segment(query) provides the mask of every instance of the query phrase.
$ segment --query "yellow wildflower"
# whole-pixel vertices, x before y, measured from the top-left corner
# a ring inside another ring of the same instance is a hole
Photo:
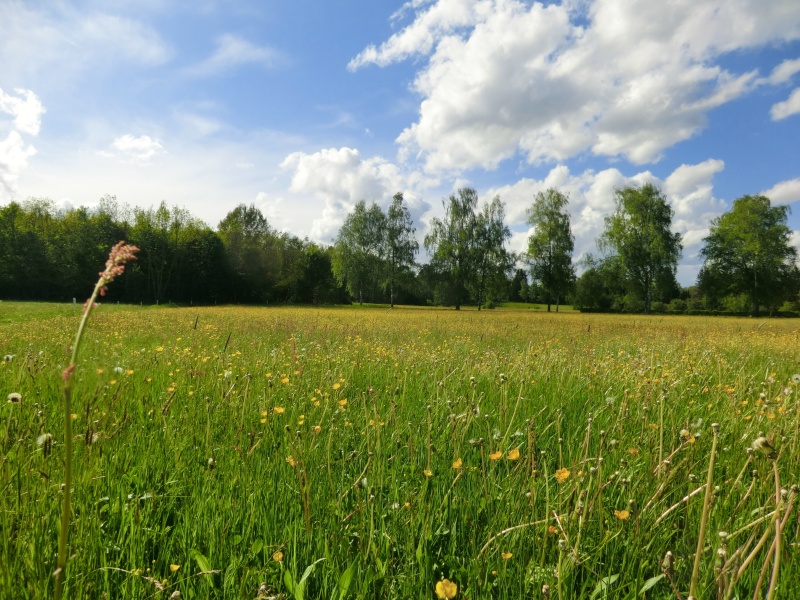
[[[435,592],[438,598],[443,599],[453,599],[457,594],[458,588],[456,583],[447,579],[443,579],[435,584]]]
[[[169,568],[172,573],[173,573],[177,572],[180,568],[181,565],[177,564],[170,564]]]
[[[558,483],[562,483],[568,479],[571,473],[568,469],[562,467],[556,471],[554,476]]]
[[[492,461],[496,461],[500,459],[502,456],[502,452],[498,450],[499,451],[494,452],[489,455],[489,457]]]
[[[277,406],[273,408],[273,412],[276,414],[282,414],[285,412],[285,408],[283,407]]]
[[[509,560],[514,555],[510,552],[501,552],[501,556],[503,560]]]
[[[621,520],[625,520],[629,518],[630,514],[628,510],[622,509],[624,510],[614,510],[614,514],[617,519]]]
[[[514,461],[519,459],[520,455],[519,449],[515,448],[510,451],[507,456],[508,461],[509,460]]]
[[[433,474],[433,472],[428,468],[426,468],[423,472],[423,473],[426,478],[430,478]]]
[[[461,458],[458,458],[457,460],[452,463],[452,468],[456,470],[461,469],[463,462]]]
[[[297,461],[292,457],[294,456],[290,455],[288,457],[287,455],[286,462],[292,467],[296,467],[297,463]]]
[[[283,553],[279,550],[272,554],[272,560],[276,562],[282,562],[283,558]]]

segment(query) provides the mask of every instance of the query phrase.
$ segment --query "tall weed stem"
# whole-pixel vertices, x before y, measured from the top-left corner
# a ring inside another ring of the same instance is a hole
[[[59,600],[62,596],[64,587],[71,508],[72,462],[72,396],[74,377],[80,346],[87,322],[98,296],[104,296],[108,284],[124,272],[124,265],[130,260],[135,260],[135,254],[139,249],[120,240],[111,250],[104,271],[100,272],[98,280],[90,297],[84,306],[82,316],[71,351],[70,362],[61,374],[64,384],[64,482],[62,508],[56,571],[54,571],[55,582],[54,599]]]

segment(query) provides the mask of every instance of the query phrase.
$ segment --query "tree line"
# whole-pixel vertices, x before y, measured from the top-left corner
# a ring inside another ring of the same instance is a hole
[[[597,241],[599,255],[584,256],[578,265],[573,260],[574,244],[567,194],[552,188],[536,194],[527,212],[531,232],[526,253],[517,256],[506,248],[511,232],[504,222],[504,205],[498,196],[480,205],[476,190],[464,187],[443,200],[443,217],[432,218],[424,243],[429,263],[418,265],[419,246],[410,213],[400,192],[393,197],[385,213],[377,203],[359,202],[346,218],[332,246],[324,246],[274,229],[256,206],[238,205],[213,229],[183,209],[162,203],[156,208],[127,208],[111,196],[103,197],[95,209],[57,210],[52,200],[34,198],[0,207],[0,299],[68,301],[82,298],[91,287],[109,247],[122,238],[140,247],[139,258],[107,300],[123,302],[197,304],[232,303],[257,304],[280,303],[323,304],[358,302],[490,307],[501,301],[534,302],[558,307],[568,303],[582,310],[642,312],[716,311],[754,314],[799,308],[800,272],[787,221],[789,209],[761,196],[745,196],[734,201],[731,210],[713,221],[702,251],[704,262],[695,285],[682,289],[675,276],[682,249],[681,236],[672,231],[673,211],[664,193],[652,183],[615,190],[615,210],[605,218],[605,230]]]

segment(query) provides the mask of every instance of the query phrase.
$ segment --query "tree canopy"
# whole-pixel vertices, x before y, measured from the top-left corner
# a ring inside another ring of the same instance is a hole
[[[605,230],[599,242],[600,248],[613,251],[620,260],[625,276],[633,291],[643,301],[645,314],[650,312],[654,298],[676,288],[675,275],[682,249],[681,236],[671,231],[672,220],[674,212],[661,190],[649,182],[639,187],[631,186],[615,190],[615,212],[605,218]]]
[[[537,192],[532,206],[528,210],[528,224],[534,229],[529,237],[527,257],[530,265],[532,279],[541,287],[545,294],[548,313],[551,309],[552,300],[555,300],[557,307],[573,285],[575,278],[575,270],[571,260],[574,247],[574,237],[571,232],[570,217],[566,209],[569,201],[568,196],[552,187],[543,192]]]
[[[772,206],[769,199],[761,195],[752,196],[748,195],[735,200],[731,210],[713,221],[702,252],[705,262],[699,276],[700,288],[715,299],[724,294],[742,294],[748,297],[752,314],[758,317],[761,306],[776,308],[780,303],[796,294],[800,283],[800,274],[796,263],[797,251],[790,241],[791,231],[787,225],[789,206]]]

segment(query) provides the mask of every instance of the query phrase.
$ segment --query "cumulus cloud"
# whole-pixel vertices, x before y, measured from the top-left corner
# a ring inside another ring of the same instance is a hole
[[[418,191],[431,183],[417,175],[403,173],[398,166],[380,157],[363,158],[357,149],[343,147],[326,149],[310,154],[298,152],[288,155],[281,164],[281,168],[292,173],[290,191],[296,194],[310,194],[323,199],[325,204],[321,216],[313,221],[310,233],[311,238],[328,243],[332,241],[346,216],[358,201],[377,202],[383,209],[387,208],[392,197],[398,192],[403,192],[413,218],[418,219],[430,206],[421,199]]]
[[[371,64],[383,66],[412,57],[427,57],[412,86],[422,98],[418,119],[398,137],[403,157],[420,157],[429,171],[476,167],[491,168],[519,153],[532,163],[563,160],[586,152],[609,157],[623,156],[637,165],[657,161],[665,149],[694,135],[706,125],[706,112],[747,93],[762,82],[757,72],[733,73],[719,65],[720,57],[734,51],[800,38],[800,4],[792,0],[781,0],[764,4],[756,1],[686,0],[665,3],[648,0],[598,0],[547,5],[519,0],[437,0],[433,2],[411,2],[403,8],[416,14],[412,22],[378,46],[369,46],[348,64],[353,71]],[[797,68],[789,62],[774,69],[773,84],[787,79]]]
[[[32,144],[26,142],[21,134],[36,136],[40,133],[41,117],[45,110],[36,94],[30,90],[22,89],[14,89],[16,95],[8,94],[0,87],[0,201],[5,201],[13,198],[16,190],[15,184],[19,176],[29,165],[29,159],[36,154],[36,150]],[[9,123],[2,115],[8,115],[13,118]],[[4,139],[1,134],[7,132]]]
[[[12,199],[15,191],[15,183],[19,175],[28,165],[28,159],[35,155],[36,151],[32,145],[26,144],[17,131],[11,131],[5,140],[0,139],[0,200],[5,201]]]
[[[774,104],[771,109],[771,118],[775,121],[784,119],[795,114],[800,113],[800,88],[795,88],[787,100]]]
[[[225,72],[237,67],[250,64],[268,68],[274,67],[281,55],[272,48],[256,45],[238,36],[230,34],[224,34],[217,39],[217,47],[215,51],[210,57],[199,63],[188,68],[185,73],[194,76],[214,76]]]
[[[110,151],[105,151],[98,153],[104,156],[117,158],[121,160],[136,163],[146,163],[154,156],[165,151],[160,141],[147,135],[143,135],[136,137],[131,134],[127,134],[116,138],[110,145]]]
[[[769,198],[773,203],[780,204],[788,204],[800,201],[800,178],[793,179],[777,183],[771,188],[765,191],[760,194]]]
[[[35,93],[30,90],[20,89],[14,90],[18,96],[13,96],[5,92],[0,87],[0,111],[4,112],[14,117],[13,127],[18,131],[35,136],[38,135],[41,124],[41,117],[45,110],[41,102]]]

